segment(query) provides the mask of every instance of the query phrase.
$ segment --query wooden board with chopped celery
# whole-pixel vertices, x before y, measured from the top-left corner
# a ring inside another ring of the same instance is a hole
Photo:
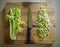
[[[48,17],[47,13],[48,14],[46,9],[45,6],[40,6],[40,9],[38,11],[40,12],[37,12],[38,15],[36,15],[37,16],[37,21],[38,23],[37,24],[38,26],[37,27],[33,27],[31,31],[31,38],[30,38],[32,43],[33,42],[34,44],[47,44],[48,45],[48,44],[53,44],[54,43],[54,38],[56,37],[54,35],[56,34],[54,33],[54,29],[50,27],[51,26],[50,23],[52,19],[50,19],[50,17]],[[36,17],[33,17],[32,19]],[[35,13],[33,13],[34,15]],[[49,20],[51,20],[49,21]],[[48,29],[50,29],[48,30]],[[48,8],[49,9],[49,8]],[[50,13],[50,12],[49,12]],[[49,15],[50,16],[50,15]],[[53,15],[52,15],[53,16]],[[36,22],[36,21],[35,21]]]
[[[43,40],[45,41],[46,37],[48,36],[50,25],[49,17],[48,16],[47,11],[45,6],[41,5],[38,11],[36,17],[37,15],[37,20],[35,21],[37,24],[36,23],[37,27],[33,27],[31,31],[31,40],[35,43],[40,43],[40,40],[44,41]],[[33,18],[34,18],[34,17],[33,16]],[[34,21],[34,20],[33,19],[33,21]],[[49,36],[50,38],[50,35]],[[49,39],[49,38],[48,37],[48,39]]]
[[[19,32],[22,32],[23,28],[20,26],[25,23],[25,22],[21,20],[21,9],[19,8],[12,8],[11,7],[10,12],[6,17],[7,21],[8,19],[10,23],[10,39],[12,40],[16,40],[16,37]]]

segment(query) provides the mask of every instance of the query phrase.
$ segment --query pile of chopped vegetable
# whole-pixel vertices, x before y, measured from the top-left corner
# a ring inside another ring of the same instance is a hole
[[[11,8],[10,11],[10,13],[8,14],[6,19],[10,22],[10,36],[11,40],[16,40],[16,35],[24,29],[20,26],[25,23],[25,22],[21,20],[21,9],[19,8]]]
[[[48,28],[50,24],[50,22],[47,14],[46,7],[42,5],[39,10],[38,15],[38,35],[42,41],[47,35],[48,33]]]

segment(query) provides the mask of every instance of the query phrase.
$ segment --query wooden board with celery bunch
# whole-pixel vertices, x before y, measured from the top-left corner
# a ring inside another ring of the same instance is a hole
[[[17,38],[16,37],[19,32],[22,32],[23,28],[21,27],[23,23],[24,25],[25,23],[25,22],[21,20],[21,9],[17,7],[16,8],[12,8],[11,7],[10,12],[7,16],[6,19],[9,20],[10,24],[10,39],[12,40],[16,40]]]

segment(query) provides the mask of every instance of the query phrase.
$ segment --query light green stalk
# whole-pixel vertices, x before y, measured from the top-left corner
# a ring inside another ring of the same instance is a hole
[[[13,18],[13,40],[16,40],[15,29],[15,20]]]
[[[13,41],[12,37],[13,39],[13,35],[12,32],[13,34],[13,29],[12,28],[13,24],[11,20],[10,22],[10,37]]]

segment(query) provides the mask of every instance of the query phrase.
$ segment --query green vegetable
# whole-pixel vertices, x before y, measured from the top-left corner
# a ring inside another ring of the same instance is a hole
[[[40,35],[38,35],[41,39],[41,40],[45,38],[47,36],[48,30],[47,32],[49,25],[49,20],[48,16],[46,12],[46,7],[45,6],[41,6],[38,13],[38,34]]]
[[[10,36],[11,40],[16,40],[16,35],[23,30],[21,26],[21,25],[25,23],[25,22],[21,20],[21,9],[19,8],[12,8],[11,10],[10,8],[10,12],[7,16],[6,19],[9,20],[10,24]]]

